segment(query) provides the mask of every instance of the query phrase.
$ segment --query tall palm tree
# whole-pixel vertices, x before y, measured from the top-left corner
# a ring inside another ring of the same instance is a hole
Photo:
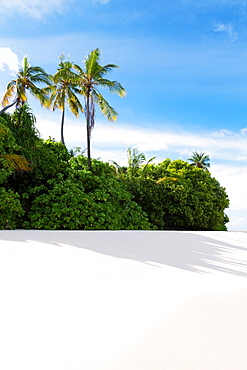
[[[52,78],[53,84],[44,89],[46,93],[50,93],[50,96],[48,100],[44,105],[48,107],[52,107],[53,110],[58,109],[62,111],[61,126],[61,141],[65,146],[64,137],[64,131],[65,109],[66,105],[68,104],[70,110],[77,118],[79,115],[79,111],[83,112],[83,108],[80,101],[76,95],[79,91],[77,87],[78,79],[77,75],[72,69],[73,64],[69,61],[63,61],[64,57],[61,55],[59,66],[56,73]]]
[[[7,86],[7,90],[2,99],[2,104],[4,108],[0,111],[0,115],[12,106],[16,105],[16,109],[17,108],[27,102],[27,90],[43,104],[47,97],[44,90],[36,86],[36,84],[41,84],[50,85],[50,77],[41,67],[35,66],[36,67],[31,66],[29,62],[27,57],[23,57],[22,68],[18,71],[16,79],[11,80]],[[14,98],[13,102],[10,101]]]
[[[81,90],[81,94],[83,94],[85,99],[85,108],[84,110],[86,118],[87,136],[87,148],[88,166],[90,170],[92,169],[91,164],[91,150],[90,146],[91,132],[95,123],[95,104],[99,106],[101,113],[110,121],[116,121],[118,116],[116,109],[112,108],[100,92],[99,93],[98,87],[105,87],[111,92],[123,97],[127,94],[119,82],[115,81],[109,81],[106,77],[112,70],[119,67],[113,64],[108,64],[102,67],[99,63],[100,55],[99,47],[90,52],[84,60],[84,69],[74,63],[74,68],[77,72],[79,77],[79,83]]]
[[[192,157],[187,160],[190,161],[192,166],[193,166],[206,170],[210,167],[210,160],[208,155],[204,155],[206,154],[203,152],[199,153],[195,151],[192,156]]]

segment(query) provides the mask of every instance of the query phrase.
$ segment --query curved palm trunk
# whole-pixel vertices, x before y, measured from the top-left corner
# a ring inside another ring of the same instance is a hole
[[[63,108],[62,113],[61,128],[61,140],[62,144],[66,145],[65,144],[63,131],[64,129],[64,122],[65,112],[65,108]]]
[[[3,108],[0,112],[0,116],[1,115],[7,110],[11,107],[15,105],[16,104],[18,100],[16,98],[15,101],[12,103]]]
[[[89,108],[90,101],[90,97],[89,93],[87,93],[86,98],[86,117],[87,135],[87,161],[89,170],[92,171],[91,158],[91,153],[90,140],[91,136],[90,121],[90,106]]]

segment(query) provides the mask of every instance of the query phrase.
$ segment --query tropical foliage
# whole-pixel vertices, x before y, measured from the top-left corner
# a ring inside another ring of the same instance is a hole
[[[146,178],[137,177],[127,182],[128,189],[134,197],[134,199],[142,208],[147,214],[151,223],[159,229],[207,230],[226,230],[225,224],[229,221],[223,210],[229,206],[229,200],[225,190],[214,177],[213,179],[208,171],[203,171],[199,168],[193,168],[186,162],[179,160],[173,161],[168,160],[156,165],[149,165],[148,171],[146,171]]]
[[[50,77],[41,67],[37,66],[34,67],[30,65],[27,57],[23,57],[22,68],[18,71],[16,79],[11,80],[7,86],[7,90],[3,97],[2,104],[4,108],[0,111],[0,115],[12,106],[16,104],[16,109],[27,102],[27,91],[29,91],[31,95],[38,99],[43,105],[47,98],[44,90],[36,85],[43,84],[46,86],[50,84]]]
[[[15,228],[17,219],[25,213],[21,205],[19,198],[19,194],[16,193],[3,184],[6,183],[11,174],[13,174],[14,170],[28,170],[30,169],[28,161],[23,157],[14,153],[19,150],[19,146],[15,142],[14,138],[11,132],[6,125],[6,121],[0,116],[0,185],[0,229]]]
[[[13,152],[18,152],[20,148],[15,142],[14,137],[11,131],[7,128],[8,121],[2,117],[0,117],[0,169],[3,174],[6,170],[6,177],[15,170],[23,170],[27,171],[31,169],[30,164],[27,159],[23,156]],[[1,176],[0,177],[0,183],[1,181]],[[3,178],[4,180],[4,175]]]
[[[29,228],[46,229],[100,229],[107,230],[130,229],[150,229],[151,226],[146,215],[138,205],[132,201],[132,197],[124,185],[111,176],[107,175],[103,175],[99,176],[87,170],[74,170],[66,177],[60,173],[54,178],[47,181],[45,185],[33,188],[32,194],[34,198],[32,205],[28,213],[25,227]],[[104,167],[104,163],[98,163],[98,167]]]

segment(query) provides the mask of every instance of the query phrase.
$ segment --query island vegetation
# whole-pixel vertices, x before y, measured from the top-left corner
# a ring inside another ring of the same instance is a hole
[[[104,162],[91,158],[90,146],[91,132],[94,125],[95,103],[107,119],[115,121],[118,113],[112,108],[99,91],[99,87],[105,87],[122,97],[127,93],[119,82],[107,79],[108,72],[117,67],[114,63],[103,66],[99,64],[100,53],[96,48],[85,59],[83,68],[61,57],[57,72],[52,77],[39,67],[32,67],[26,56],[16,78],[8,84],[2,103],[3,107],[0,113],[0,229],[14,229],[87,230],[226,230],[226,224],[229,220],[224,211],[230,205],[226,191],[209,172],[209,157],[203,152],[199,153],[195,152],[187,161],[166,159],[160,163],[154,163],[154,158],[146,160],[145,155],[134,148],[127,148],[127,167],[121,166],[114,161]],[[57,142],[53,139],[43,140],[35,126],[36,118],[28,104],[27,95],[28,91],[39,100],[44,107],[61,110],[61,142]],[[65,109],[66,105],[77,117],[81,111],[86,113],[87,156],[66,148],[63,130],[65,119]],[[7,109],[15,105],[15,111],[10,114]]]

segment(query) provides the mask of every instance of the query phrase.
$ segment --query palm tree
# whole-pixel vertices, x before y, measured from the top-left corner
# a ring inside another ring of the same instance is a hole
[[[137,177],[139,174],[141,178],[145,177],[146,172],[148,167],[149,166],[147,165],[157,157],[153,157],[146,161],[146,158],[144,154],[139,152],[139,150],[135,148],[127,148],[127,153],[128,167],[122,167],[119,165],[114,161],[110,161],[112,164],[112,168],[114,171],[114,173],[117,177],[122,179],[127,178],[132,178]]]
[[[41,84],[50,85],[50,77],[40,66],[32,67],[29,62],[27,57],[23,57],[22,67],[17,74],[17,78],[9,82],[7,86],[7,90],[2,99],[2,104],[4,108],[0,111],[0,115],[15,104],[17,108],[27,102],[27,90],[43,104],[47,97],[45,93],[44,89],[38,88],[35,84]],[[11,102],[11,98],[15,98],[13,102]]]
[[[192,157],[187,160],[192,162],[191,165],[202,169],[207,170],[210,166],[210,160],[208,155],[204,155],[206,154],[203,152],[199,153],[195,151],[192,156]]]
[[[99,106],[101,113],[110,121],[116,122],[118,115],[115,109],[110,106],[98,89],[98,87],[106,87],[110,92],[115,93],[121,97],[125,97],[126,93],[124,89],[118,81],[109,81],[106,77],[112,70],[119,67],[113,64],[108,64],[102,67],[99,63],[100,53],[99,47],[88,54],[84,61],[84,69],[74,63],[74,68],[77,72],[79,77],[79,83],[81,90],[81,94],[84,95],[85,101],[85,110],[87,133],[87,150],[88,166],[90,170],[92,170],[91,161],[91,150],[90,146],[91,132],[95,123],[95,103]]]
[[[139,152],[139,150],[135,148],[131,149],[132,148],[127,148],[127,154],[128,164],[127,173],[131,178],[136,177],[140,168],[142,167],[141,176],[142,178],[145,174],[146,170],[149,163],[155,159],[155,157],[150,158],[146,163],[144,167],[143,168],[144,163],[146,160],[146,158],[144,154]]]
[[[53,110],[58,109],[62,111],[61,126],[61,142],[65,145],[63,132],[64,128],[65,110],[66,104],[68,104],[70,110],[77,118],[79,115],[79,111],[83,112],[83,108],[76,94],[79,93],[77,82],[78,77],[74,71],[72,71],[72,63],[69,61],[63,61],[63,54],[60,58],[59,68],[55,74],[52,78],[53,84],[44,89],[46,93],[50,93],[50,96],[48,100],[44,105],[48,107],[52,107]]]

